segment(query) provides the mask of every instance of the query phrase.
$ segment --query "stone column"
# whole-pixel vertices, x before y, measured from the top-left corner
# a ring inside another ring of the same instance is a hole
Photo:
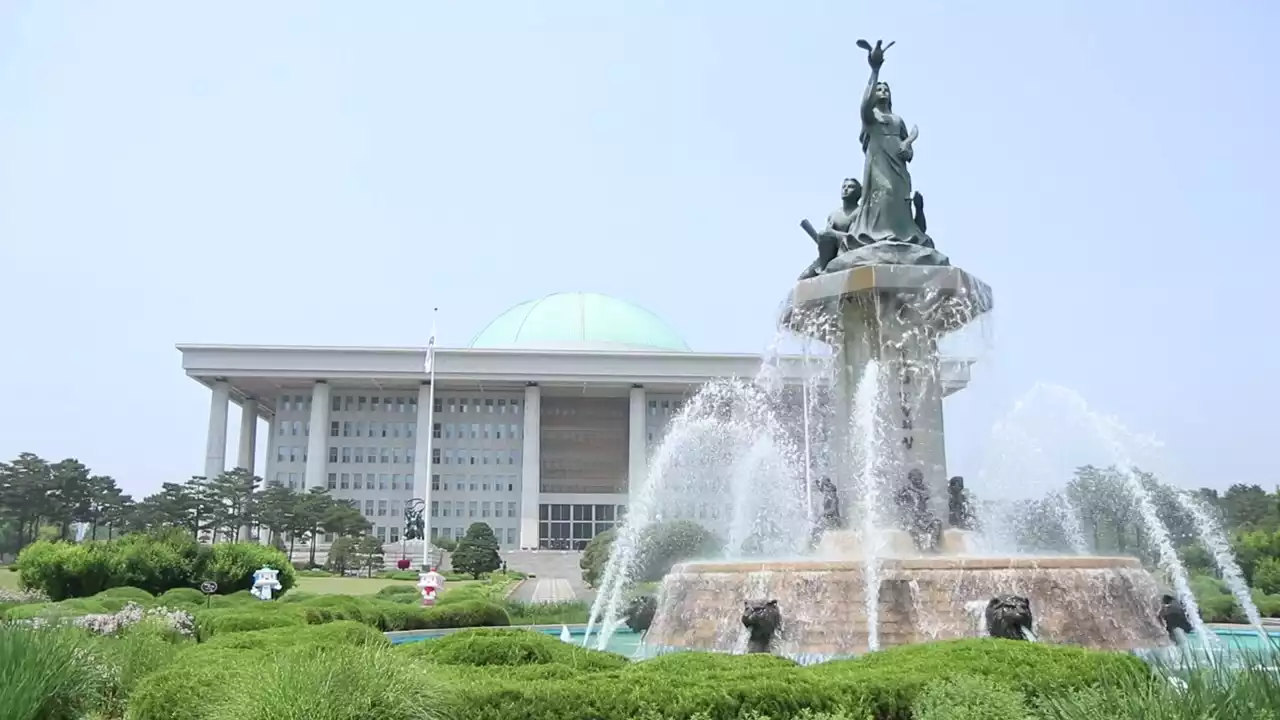
[[[255,472],[256,458],[256,445],[258,414],[258,401],[253,399],[246,399],[241,403],[242,413],[237,466],[248,470],[251,474]]]
[[[524,407],[522,467],[521,468],[520,548],[538,548],[538,540],[540,483],[540,389],[535,383],[531,383],[525,388]]]
[[[204,472],[206,478],[212,479],[225,472],[227,440],[227,431],[230,391],[229,383],[225,379],[219,378],[213,384],[208,428]]]
[[[433,441],[432,429],[433,421],[433,407],[434,399],[431,381],[422,381],[418,392],[416,421],[418,430],[415,440],[414,480],[415,488],[415,497],[422,499],[424,524],[423,532],[424,554],[429,555],[430,530],[432,518],[430,516],[431,490],[431,476],[435,470],[431,460]],[[429,561],[425,558],[416,559],[425,564]]]
[[[629,495],[639,489],[640,484],[644,482],[647,475],[647,438],[646,393],[643,386],[636,384],[630,389],[629,406],[628,482],[626,491]]]
[[[315,487],[326,488],[326,473],[328,454],[327,450],[329,431],[329,414],[331,398],[331,388],[325,380],[317,380],[313,389],[307,457],[304,478],[304,487],[306,491]]]

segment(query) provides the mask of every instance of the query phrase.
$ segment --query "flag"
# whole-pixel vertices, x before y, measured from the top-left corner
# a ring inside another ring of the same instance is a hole
[[[436,344],[436,339],[437,333],[435,315],[436,309],[433,307],[433,316],[431,333],[428,340],[425,361],[424,371],[430,374],[433,370],[434,360],[434,355]]]

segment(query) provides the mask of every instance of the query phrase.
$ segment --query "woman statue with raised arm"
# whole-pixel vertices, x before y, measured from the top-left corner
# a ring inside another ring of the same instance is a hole
[[[857,44],[868,51],[868,60],[871,70],[869,82],[861,103],[861,143],[865,156],[862,207],[849,233],[851,245],[866,245],[886,241],[905,242],[932,248],[934,243],[915,221],[912,211],[913,193],[908,163],[913,159],[913,145],[916,135],[915,128],[909,134],[903,120],[893,112],[890,86],[879,79],[879,72],[884,60],[884,52],[895,43],[883,47],[880,40],[873,46],[861,39]]]

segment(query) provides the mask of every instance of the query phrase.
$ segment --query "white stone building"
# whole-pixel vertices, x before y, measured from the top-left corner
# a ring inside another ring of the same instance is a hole
[[[427,370],[428,348],[179,345],[185,373],[212,390],[204,475],[212,477],[237,465],[296,490],[327,486],[335,497],[350,500],[373,523],[375,535],[389,544],[401,541],[404,509],[416,498],[424,501],[429,536],[459,537],[472,522],[488,522],[504,549],[576,547],[613,525],[625,511],[628,488],[645,476],[647,453],[685,397],[711,378],[755,376],[761,362],[757,355],[694,352],[659,317],[625,302],[603,295],[562,292],[515,306],[485,326],[468,347],[435,349],[434,393]],[[969,379],[966,361],[944,361],[943,380],[947,394],[963,388]],[[231,402],[240,405],[243,419],[237,454],[228,459],[227,418]],[[267,468],[254,468],[259,417],[267,421]],[[794,359],[783,363],[783,372],[797,378]]]

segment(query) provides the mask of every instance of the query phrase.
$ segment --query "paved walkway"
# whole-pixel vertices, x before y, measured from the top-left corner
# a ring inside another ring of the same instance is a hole
[[[574,601],[576,596],[568,580],[559,578],[538,578],[532,592],[532,603],[553,603]]]

